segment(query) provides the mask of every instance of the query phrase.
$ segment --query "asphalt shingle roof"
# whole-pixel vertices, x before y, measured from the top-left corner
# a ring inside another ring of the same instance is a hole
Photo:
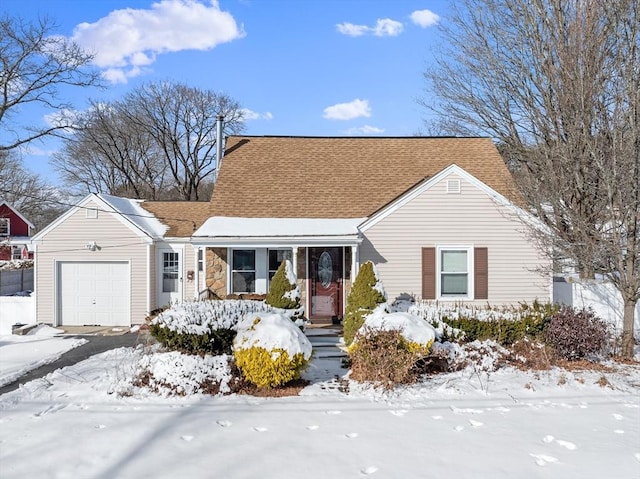
[[[161,222],[169,227],[164,237],[189,237],[209,218],[210,202],[180,201],[145,201],[140,204],[143,208],[151,213]]]
[[[414,137],[389,138],[341,137],[272,137],[232,136],[227,139],[226,150],[211,202],[210,216],[284,218],[349,218],[369,216],[424,179],[433,176],[451,164],[455,164],[506,197],[517,202],[511,177],[491,138],[448,138]]]

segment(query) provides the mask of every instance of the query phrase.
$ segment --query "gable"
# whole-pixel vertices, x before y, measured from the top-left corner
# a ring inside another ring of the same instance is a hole
[[[402,213],[409,218],[413,216],[418,218],[425,209],[443,211],[450,218],[449,222],[454,221],[456,216],[459,216],[469,209],[469,200],[476,206],[484,205],[480,211],[495,213],[495,205],[500,204],[512,210],[519,216],[525,214],[519,208],[502,195],[477,179],[456,165],[451,165],[432,177],[421,182],[373,214],[360,226],[360,230],[364,232],[391,215],[401,210],[415,200],[421,199],[419,208],[417,205]]]
[[[34,229],[34,225],[29,221],[16,209],[6,202],[0,202],[0,218],[8,218],[10,222],[10,232],[12,236],[20,236],[25,237],[29,236],[30,229]]]
[[[121,234],[123,230],[127,232],[127,236],[131,235],[141,239],[146,242],[151,242],[154,237],[159,237],[166,228],[150,214],[138,206],[138,201],[104,195],[90,194],[34,236],[33,241],[40,240],[52,234],[56,235],[56,231],[65,233],[72,229],[79,231],[100,231],[109,236]],[[110,229],[105,229],[105,225],[110,225]]]
[[[512,179],[492,141],[487,138],[427,138],[421,137],[383,138],[253,137],[229,137],[219,176],[212,198],[211,216],[263,217],[348,218],[369,216],[394,200],[423,180],[432,176],[455,163],[492,188],[507,197],[513,194]]]

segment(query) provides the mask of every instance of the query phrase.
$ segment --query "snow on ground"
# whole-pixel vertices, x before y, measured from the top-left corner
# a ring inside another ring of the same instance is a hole
[[[332,377],[346,374],[337,359],[315,358],[306,376],[314,380],[298,397],[262,398],[241,395],[217,396],[162,397],[139,388],[125,388],[143,355],[152,350],[141,347],[112,350],[24,385],[19,390],[0,396],[0,475],[5,479],[29,477],[48,478],[242,478],[353,478],[367,476],[379,478],[453,477],[458,478],[640,478],[640,367],[627,365],[611,373],[551,371],[530,374],[507,368],[490,374],[472,369],[440,375],[390,394]],[[129,391],[127,396],[119,396],[116,391]]]
[[[83,344],[87,341],[82,339],[59,336],[63,331],[44,325],[40,325],[24,336],[14,335],[0,335],[0,386],[10,383],[27,372],[54,361],[67,351]]]

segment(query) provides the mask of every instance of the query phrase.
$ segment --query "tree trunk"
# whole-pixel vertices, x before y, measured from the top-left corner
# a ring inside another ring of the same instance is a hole
[[[626,358],[632,358],[633,356],[635,342],[634,333],[635,307],[638,300],[629,300],[625,298],[624,301],[623,326],[622,343],[622,356]]]

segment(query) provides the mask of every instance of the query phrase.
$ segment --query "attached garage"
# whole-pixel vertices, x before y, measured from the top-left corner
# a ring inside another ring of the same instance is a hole
[[[83,325],[126,326],[131,325],[130,298],[130,266],[128,261],[59,261],[57,265],[56,284],[57,288],[58,320],[59,325],[71,326]]]

